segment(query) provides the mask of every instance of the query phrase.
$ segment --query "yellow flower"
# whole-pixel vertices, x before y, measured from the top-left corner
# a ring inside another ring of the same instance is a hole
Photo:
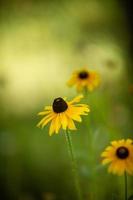
[[[80,92],[84,89],[86,89],[90,91],[94,91],[92,90],[97,87],[100,83],[100,77],[98,73],[94,71],[86,70],[88,69],[84,68],[83,69],[76,71],[73,73],[71,78],[68,82],[68,86],[70,86],[70,87],[75,85],[77,89],[78,92]]]
[[[76,104],[84,97],[81,95],[79,96],[78,96],[71,101],[65,101],[63,98],[59,97],[55,99],[54,100],[52,106],[46,106],[44,109],[44,111],[38,113],[38,115],[44,116],[42,120],[39,122],[37,126],[42,128],[51,121],[49,132],[50,137],[54,132],[57,133],[58,133],[61,127],[65,130],[68,128],[68,129],[72,130],[76,130],[75,123],[74,125],[74,120],[80,122],[82,121],[80,115],[87,115],[87,111],[88,113],[90,111],[87,105],[85,104]]]
[[[109,145],[101,155],[104,159],[103,158],[102,164],[104,165],[108,163],[110,163],[110,165],[108,169],[108,172],[110,172],[114,174],[123,175],[124,172],[126,172],[130,174],[133,174],[133,140],[129,139],[126,140],[122,139],[123,140],[113,141],[112,140],[110,147]]]

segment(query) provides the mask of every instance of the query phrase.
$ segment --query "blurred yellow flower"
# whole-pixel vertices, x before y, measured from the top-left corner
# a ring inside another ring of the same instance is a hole
[[[98,73],[94,71],[86,70],[88,69],[84,68],[83,69],[75,71],[76,72],[73,72],[72,76],[68,82],[68,86],[76,86],[77,91],[80,92],[84,90],[82,89],[86,89],[90,91],[93,91],[95,87],[96,88],[100,83],[100,77]]]
[[[101,155],[104,159],[103,158],[102,164],[104,165],[108,163],[110,163],[110,165],[108,169],[108,172],[110,172],[114,174],[123,175],[125,171],[126,172],[130,174],[133,174],[133,140],[129,139],[126,140],[122,139],[123,140],[113,141],[112,140],[110,147],[109,145]]]
[[[81,95],[76,97],[71,101],[64,101],[66,100],[60,97],[54,99],[52,106],[46,106],[44,109],[44,111],[38,113],[38,115],[44,116],[42,120],[39,122],[37,126],[42,128],[51,121],[49,132],[50,137],[54,132],[57,133],[60,131],[58,130],[62,127],[65,131],[67,128],[71,130],[76,130],[76,128],[73,120],[80,122],[82,121],[80,115],[87,115],[87,114],[90,110],[86,104],[76,104],[84,97]]]

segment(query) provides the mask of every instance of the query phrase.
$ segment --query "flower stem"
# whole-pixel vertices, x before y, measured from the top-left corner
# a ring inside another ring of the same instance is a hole
[[[125,188],[125,200],[129,199],[127,197],[127,173],[125,171],[124,176]]]
[[[78,200],[82,200],[82,197],[80,188],[79,177],[77,171],[77,165],[74,153],[72,141],[71,136],[68,131],[67,129],[65,133],[67,143],[68,149],[72,162],[72,170],[74,178],[75,184],[75,188],[77,192],[77,194]]]

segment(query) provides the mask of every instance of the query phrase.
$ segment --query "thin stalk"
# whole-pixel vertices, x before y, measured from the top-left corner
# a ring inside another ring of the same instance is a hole
[[[83,91],[83,95],[85,99],[86,98],[87,100],[89,92],[86,86]]]
[[[75,188],[77,192],[77,196],[78,200],[82,200],[82,197],[80,187],[79,178],[77,170],[77,165],[74,153],[72,141],[71,136],[68,131],[67,129],[65,133],[67,143],[68,149],[72,162],[72,170],[75,184]]]
[[[127,173],[125,171],[124,176],[125,188],[125,200],[128,200],[127,191]]]

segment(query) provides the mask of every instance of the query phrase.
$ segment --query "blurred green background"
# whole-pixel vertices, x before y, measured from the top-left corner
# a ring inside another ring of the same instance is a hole
[[[85,200],[102,200],[107,199],[118,200],[123,200],[124,182],[123,177],[118,177],[107,173],[107,169],[101,166],[101,161],[100,154],[111,140],[132,137],[133,123],[132,125],[133,93],[133,85],[131,73],[131,60],[129,51],[130,41],[130,35],[126,15],[124,9],[120,3],[115,0],[81,0],[62,0],[46,1],[24,0],[4,0],[0,2],[0,108],[1,112],[0,117],[0,200],[7,200],[76,200],[76,195],[71,168],[70,160],[63,131],[58,135],[48,137],[48,126],[42,130],[35,127],[40,119],[36,114],[42,110],[44,105],[50,105],[55,97],[61,96],[71,98],[77,95],[75,89],[71,89],[67,87],[66,83],[74,70],[85,66],[100,73],[101,77],[101,86],[87,97],[84,102],[89,104],[91,111],[88,117],[83,117],[83,123],[77,124],[78,130],[72,133],[72,137],[77,161],[82,192]],[[128,177],[129,187],[128,186],[129,196],[133,194],[133,182],[132,177]]]

